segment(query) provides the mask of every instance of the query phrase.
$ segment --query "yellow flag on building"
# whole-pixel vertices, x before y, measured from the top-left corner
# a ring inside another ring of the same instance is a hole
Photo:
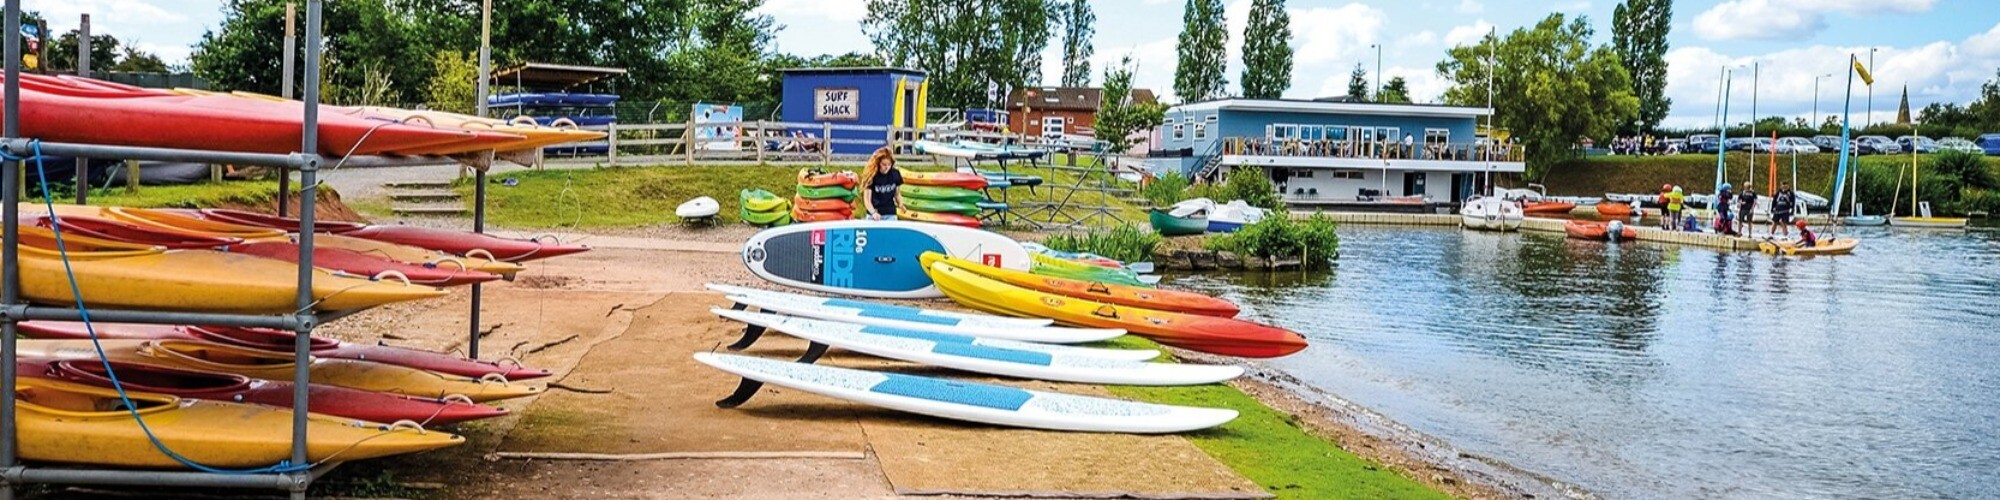
[[[1868,69],[1857,59],[1852,60],[1853,67],[1857,74],[1865,84],[1872,86],[1873,80],[1872,76]]]

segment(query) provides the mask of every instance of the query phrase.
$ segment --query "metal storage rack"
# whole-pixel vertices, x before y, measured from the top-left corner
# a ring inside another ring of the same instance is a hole
[[[312,312],[312,294],[315,206],[320,166],[327,158],[317,153],[322,11],[323,0],[306,0],[302,143],[298,152],[286,155],[41,142],[38,151],[45,155],[161,161],[221,163],[297,170],[301,176],[297,310],[294,314],[253,315],[93,309],[88,313],[92,321],[161,324],[198,324],[282,329],[298,332],[295,344],[294,398],[291,464],[305,464],[311,332],[321,323],[351,314],[356,311]],[[29,320],[82,321],[84,312],[73,308],[26,305],[22,298],[19,270],[19,207],[25,162],[9,160],[0,163],[0,263],[0,385],[0,465],[0,500],[12,500],[17,485],[38,484],[250,488],[288,490],[292,498],[304,500],[309,485],[337,464],[321,464],[301,472],[250,474],[29,466],[20,463],[17,443],[16,392],[17,322]],[[5,37],[4,123],[0,123],[0,152],[22,159],[36,153],[34,139],[21,137],[19,119],[20,36]],[[347,165],[393,166],[450,163],[452,159],[428,158],[349,158]],[[20,0],[4,0],[4,33],[19,33]],[[472,295],[472,357],[476,358],[478,293]],[[483,204],[485,168],[480,166],[477,203]],[[475,231],[483,229],[483,206],[475,214]],[[281,173],[281,189],[286,189],[289,173]]]

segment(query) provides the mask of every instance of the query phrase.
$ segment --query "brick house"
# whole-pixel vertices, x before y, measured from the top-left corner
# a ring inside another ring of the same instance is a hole
[[[1049,139],[1060,139],[1065,136],[1089,136],[1094,125],[1096,114],[1102,103],[1102,89],[1087,87],[1031,87],[1013,90],[1006,103],[1009,113],[1009,131]],[[1132,98],[1135,102],[1152,102],[1155,98],[1153,93],[1146,89],[1133,89]]]

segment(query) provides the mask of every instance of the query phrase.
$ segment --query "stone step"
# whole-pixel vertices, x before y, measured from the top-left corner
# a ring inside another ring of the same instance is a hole
[[[447,216],[463,215],[468,211],[465,207],[457,205],[437,205],[433,206],[427,205],[425,206],[395,206],[391,208],[392,212],[397,215],[424,215]]]
[[[406,191],[392,192],[388,195],[390,199],[397,201],[455,201],[460,199],[460,195],[452,191],[438,191],[426,190],[424,191]]]
[[[449,189],[452,185],[452,181],[405,181],[401,182],[393,182],[385,183],[385,187],[395,189],[399,188],[414,189]]]

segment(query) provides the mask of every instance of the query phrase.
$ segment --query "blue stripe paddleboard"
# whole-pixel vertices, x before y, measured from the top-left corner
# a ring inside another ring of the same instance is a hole
[[[1003,344],[982,343],[974,338],[908,330],[813,320],[722,309],[711,309],[714,314],[762,326],[817,343],[874,356],[970,372],[1021,378],[1076,383],[1160,386],[1195,385],[1221,382],[1240,376],[1244,370],[1237,366],[1174,363],[1153,363],[1077,354],[1019,343]]]
[[[1238,416],[1236,410],[1163,405],[1020,389],[1007,386],[814,365],[735,355],[701,352],[692,355],[697,361],[747,379],[868,405],[943,418],[1004,426],[1069,431],[1125,433],[1173,433],[1197,430],[1224,424]]]
[[[819,308],[809,304],[768,297],[730,296],[731,300],[741,305],[754,307],[771,312],[814,319],[986,338],[1056,344],[1073,344],[1106,340],[1123,335],[1125,331],[1121,329],[1077,328],[1053,326],[1031,326],[974,322],[950,318],[940,318],[892,312]]]
[[[821,308],[873,313],[877,316],[912,316],[924,318],[921,322],[932,323],[940,319],[952,319],[961,320],[950,324],[989,324],[1003,326],[1045,326],[1053,324],[1053,320],[1044,318],[1011,318],[984,314],[934,310],[869,301],[851,299],[822,297],[714,283],[707,283],[707,289],[733,296],[768,298],[800,303]]]
[[[943,298],[925,272],[917,256],[930,250],[1003,268],[1027,271],[1029,256],[1019,243],[1003,235],[978,229],[926,223],[895,221],[847,220],[782,226],[764,230],[751,237],[741,250],[744,263],[755,274],[774,283],[822,292],[884,298]]]
[[[768,313],[712,308],[711,312],[727,319],[790,333],[796,329],[807,329],[815,331],[854,331],[916,339],[939,344],[952,343],[1035,352],[1056,355],[1128,361],[1145,361],[1158,357],[1159,351],[1150,349],[1123,349],[1080,347],[970,336],[925,330],[884,327],[806,318]]]

